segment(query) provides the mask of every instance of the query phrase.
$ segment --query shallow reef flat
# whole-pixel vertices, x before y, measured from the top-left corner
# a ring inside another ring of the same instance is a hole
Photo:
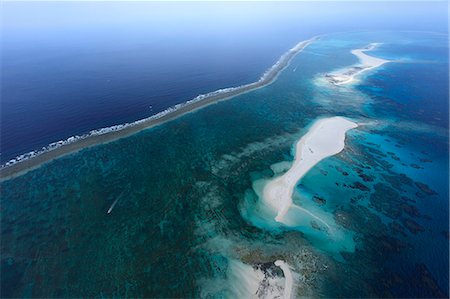
[[[200,95],[193,99],[181,104],[178,104],[150,117],[136,121],[132,123],[127,123],[105,128],[93,130],[86,134],[79,136],[72,136],[64,140],[54,142],[42,149],[23,154],[1,165],[0,170],[0,179],[7,179],[19,175],[36,168],[47,162],[59,157],[96,145],[109,142],[132,135],[142,130],[150,128],[159,125],[183,115],[200,109],[208,105],[216,103],[270,84],[276,79],[280,72],[284,70],[289,64],[292,59],[318,37],[314,37],[308,40],[300,42],[281,56],[274,65],[265,72],[258,81],[251,83],[235,87],[221,89],[205,94]]]
[[[196,297],[207,298],[286,297],[448,297],[448,119],[436,119],[448,105],[440,90],[448,91],[448,77],[435,75],[448,67],[447,52],[435,49],[448,49],[446,36],[424,33],[365,32],[327,35],[309,44],[307,50],[296,55],[272,83],[173,119],[168,122],[114,141],[89,147],[55,159],[23,174],[1,182],[2,194],[1,291],[3,297]],[[332,133],[309,148],[314,152],[334,148],[330,140],[345,140],[337,149],[316,160],[302,176],[292,176],[290,199],[293,207],[282,218],[295,220],[293,224],[275,220],[279,211],[261,203],[262,183],[291,174],[298,160],[298,142],[307,135],[316,120],[336,117],[346,120],[346,130]],[[337,86],[318,80],[323,75],[355,65],[354,49],[362,49],[374,42],[383,43],[369,52],[371,56],[397,60],[408,57],[410,63],[389,63],[375,71],[367,71],[356,83]],[[427,104],[420,115],[408,108],[413,98],[417,101],[433,101],[439,108]],[[318,216],[334,229],[328,231],[320,221],[305,217],[306,212]],[[431,52],[434,56],[434,63],[425,63]]]

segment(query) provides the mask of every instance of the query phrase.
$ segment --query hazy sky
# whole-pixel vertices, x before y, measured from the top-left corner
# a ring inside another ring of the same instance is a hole
[[[112,30],[116,33],[138,34],[139,30],[167,35],[174,34],[214,35],[214,32],[236,34],[248,34],[259,27],[269,31],[294,27],[302,28],[306,31],[329,32],[379,29],[384,30],[424,30],[446,32],[448,20],[448,2],[361,2],[340,2],[336,1],[322,2],[263,2],[259,3],[223,2],[197,2],[193,3],[155,2],[30,2],[15,1],[2,4],[2,29],[5,39],[44,39],[70,33],[75,36],[81,32],[93,34],[97,31]]]
[[[0,99],[3,115],[2,119],[14,134],[9,137],[10,155],[30,150],[84,131],[130,121],[149,116],[148,106],[160,103],[160,109],[215,89],[253,82],[287,50],[300,41],[322,34],[346,31],[413,30],[447,32],[448,8],[446,2],[260,2],[197,2],[193,3],[181,2],[33,2],[2,2],[1,19],[2,95]],[[48,136],[42,139],[42,132],[48,132]],[[103,111],[109,117],[99,117]],[[23,128],[27,128],[19,132],[14,128]]]
[[[416,1],[368,1],[346,2],[335,0],[330,0],[323,4],[318,1],[276,2],[247,3],[243,2],[185,2],[181,3],[171,2],[123,2],[109,1],[91,2],[77,1],[73,2],[39,1],[11,1],[3,3],[2,16],[2,22],[6,29],[21,27],[68,26],[84,27],[89,26],[120,25],[128,23],[166,24],[190,21],[193,25],[207,22],[214,27],[240,25],[240,23],[271,22],[281,19],[288,20],[301,18],[306,21],[319,18],[323,22],[330,20],[343,20],[348,17],[357,19],[369,17],[374,20],[378,17],[389,18],[385,21],[393,21],[392,17],[396,15],[398,24],[409,23],[429,24],[446,21],[448,12],[448,1],[433,2],[429,1],[420,2]]]

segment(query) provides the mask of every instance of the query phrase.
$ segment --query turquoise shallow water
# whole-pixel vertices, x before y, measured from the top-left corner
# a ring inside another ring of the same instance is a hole
[[[330,297],[431,297],[448,296],[448,116],[441,111],[448,111],[448,77],[447,36],[422,33],[384,33],[341,34],[325,36],[298,55],[273,84],[181,117],[171,122],[111,143],[94,147],[53,161],[20,177],[2,183],[2,276],[2,297],[243,297],[249,284],[248,272],[258,268],[270,277],[283,279],[283,273],[272,263],[278,259],[286,260],[296,274],[296,295]],[[316,118],[335,115],[345,116],[368,124],[348,132],[344,151],[319,163],[298,184],[294,198],[295,203],[326,218],[345,237],[329,242],[331,236],[291,210],[292,216],[302,220],[301,225],[285,226],[269,222],[259,213],[255,183],[272,178],[275,170],[282,173],[293,159],[293,146]],[[398,60],[368,74],[355,86],[337,87],[324,84],[320,79],[325,73],[354,64],[357,60],[349,51],[372,42],[384,42],[372,55]],[[261,287],[258,294],[268,293],[268,288]],[[111,213],[106,213],[116,201]]]

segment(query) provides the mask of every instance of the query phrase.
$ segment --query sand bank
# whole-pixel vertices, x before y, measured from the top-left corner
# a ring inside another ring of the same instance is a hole
[[[256,269],[249,265],[243,263],[237,260],[230,260],[228,267],[227,276],[229,281],[231,292],[233,296],[229,297],[242,298],[255,298],[259,288],[261,284],[264,279],[264,274],[262,270]]]
[[[360,49],[355,49],[350,52],[359,58],[360,63],[358,64],[330,74],[326,74],[325,77],[329,82],[335,85],[340,85],[352,83],[356,81],[355,78],[362,73],[378,67],[390,61],[383,59],[374,57],[366,54],[365,52],[372,50],[377,47],[381,43],[370,43],[367,47]]]
[[[276,222],[283,222],[283,218],[292,205],[292,197],[294,189],[299,180],[315,165],[325,158],[336,154],[342,151],[345,145],[345,133],[349,130],[357,127],[356,123],[341,117],[332,117],[318,120],[314,124],[310,129],[307,134],[302,137],[296,145],[295,159],[290,169],[283,175],[269,181],[263,190],[263,200],[278,212],[275,218]]]
[[[281,260],[275,262],[275,266],[281,268],[284,274],[284,278],[273,272],[273,268],[264,269],[260,267],[253,267],[238,260],[230,259],[228,263],[227,275],[228,293],[227,298],[290,298],[293,286],[293,276],[288,264]]]
[[[293,276],[290,268],[288,264],[282,260],[278,260],[274,262],[275,265],[281,268],[285,277],[284,295],[283,296],[284,299],[291,299],[292,295],[293,281]]]
[[[132,135],[142,130],[156,126],[174,119],[189,112],[195,111],[204,107],[268,85],[275,81],[280,72],[286,68],[294,57],[318,37],[313,38],[299,43],[282,55],[276,63],[264,73],[258,81],[237,87],[221,89],[204,95],[200,95],[193,99],[182,104],[176,105],[148,118],[133,122],[96,130],[80,136],[74,136],[62,141],[55,142],[39,150],[30,152],[19,156],[3,164],[0,169],[0,179],[3,180],[18,176],[38,167],[49,161],[85,148],[112,141]]]

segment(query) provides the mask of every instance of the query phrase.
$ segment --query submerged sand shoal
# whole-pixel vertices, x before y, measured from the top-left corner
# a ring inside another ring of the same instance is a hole
[[[296,145],[295,159],[290,169],[284,174],[268,182],[263,191],[263,200],[276,210],[277,215],[274,219],[278,222],[283,222],[284,217],[293,203],[292,200],[294,189],[300,179],[315,165],[325,158],[336,154],[342,151],[345,146],[345,136],[347,131],[357,127],[357,124],[343,117],[333,117],[317,120],[307,133],[300,139]]]
[[[29,171],[34,169],[49,161],[85,148],[112,141],[132,135],[142,130],[156,126],[174,119],[189,112],[195,111],[211,104],[234,97],[241,94],[263,87],[270,84],[275,81],[280,72],[286,68],[294,57],[312,42],[318,38],[317,37],[301,42],[281,56],[279,60],[263,75],[259,81],[238,87],[224,89],[197,97],[197,98],[182,105],[178,105],[176,109],[172,108],[167,112],[157,117],[150,117],[124,126],[116,130],[106,130],[100,134],[92,134],[76,140],[72,142],[66,142],[55,148],[39,152],[31,157],[16,162],[8,166],[3,166],[0,170],[0,180],[9,179],[24,174]]]

